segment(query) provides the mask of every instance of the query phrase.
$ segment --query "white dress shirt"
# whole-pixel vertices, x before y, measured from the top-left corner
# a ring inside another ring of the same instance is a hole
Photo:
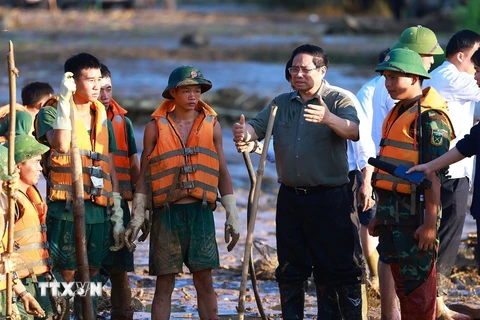
[[[424,81],[423,86],[425,88],[429,86],[433,87],[448,103],[449,115],[454,127],[456,138],[450,144],[450,148],[453,148],[459,140],[469,133],[474,121],[474,114],[475,102],[480,101],[480,89],[475,81],[474,76],[465,72],[460,72],[455,65],[447,61],[430,73],[432,79],[428,79]],[[474,156],[451,165],[448,172],[452,179],[459,178],[468,177],[471,186]]]
[[[347,157],[348,159],[349,171],[358,170],[356,154],[356,146],[357,142],[354,142],[350,140],[347,140]],[[331,85],[325,80],[326,85],[331,88],[343,94],[352,100],[354,106],[357,111],[357,116],[360,121],[360,125],[365,120],[360,117],[358,110],[361,109],[361,105],[359,101],[355,95],[351,92],[343,88]]]
[[[383,123],[386,117],[390,111],[395,105],[397,101],[391,98],[385,86],[385,79],[382,75],[377,83],[374,91],[373,100],[373,110],[372,133],[372,137],[376,150],[376,154],[379,154],[380,150],[380,142],[382,137],[382,133]]]
[[[378,75],[362,86],[356,96],[360,104],[360,105],[357,109],[358,118],[361,119],[359,128],[360,134],[360,140],[354,143],[355,149],[355,153],[359,169],[361,170],[368,165],[368,158],[375,157],[377,153],[376,151],[375,144],[372,138],[373,107],[373,99],[375,88],[382,76]]]

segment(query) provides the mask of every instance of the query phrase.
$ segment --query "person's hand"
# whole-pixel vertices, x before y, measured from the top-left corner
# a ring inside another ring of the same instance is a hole
[[[3,252],[0,256],[0,274],[4,274],[12,272],[15,268],[15,267],[25,263],[24,259],[23,259],[19,253],[11,252],[13,253]]]
[[[330,115],[330,112],[327,106],[323,100],[321,96],[319,96],[318,99],[320,105],[312,104],[308,104],[306,108],[304,110],[304,117],[306,121],[314,123],[325,123]]]
[[[44,318],[45,316],[45,312],[37,301],[30,293],[27,293],[21,297],[22,302],[24,306],[25,310],[27,314],[32,315],[38,318]]]
[[[362,184],[358,191],[357,196],[357,201],[358,205],[362,208],[362,212],[370,209],[374,206],[375,202],[372,198],[373,189],[370,183],[362,183]]]
[[[20,181],[19,174],[19,170],[17,166],[16,165],[13,173],[10,177],[10,179],[4,181],[3,188],[7,193],[9,189],[10,191],[11,189],[14,200],[17,200],[17,192],[19,188],[19,179]]]
[[[66,72],[63,77],[62,80],[60,87],[60,99],[64,100],[69,101],[73,94],[76,90],[76,85],[73,77],[73,73],[71,72]]]
[[[238,210],[236,204],[236,199],[234,195],[230,194],[231,195],[226,195],[221,198],[220,201],[225,209],[226,211],[225,234],[225,242],[228,244],[227,249],[230,252],[234,247],[238,241],[240,236],[239,225]]]
[[[57,107],[57,114],[53,125],[53,129],[71,130],[70,111],[71,107],[70,100],[73,94],[76,90],[76,85],[73,77],[73,73],[69,72],[66,72],[62,80],[60,88],[60,93],[58,102]]]
[[[235,123],[232,128],[233,137],[233,141],[238,142],[242,141],[246,141],[246,136],[245,138],[246,132],[245,118],[243,114],[240,117],[240,118],[239,122]]]
[[[136,239],[140,229],[143,226],[145,218],[145,213],[147,202],[147,195],[140,193],[135,193],[133,199],[132,214],[132,218],[127,227],[125,234],[125,244],[130,252],[135,251],[136,247],[135,243],[134,243]]]
[[[424,223],[417,229],[415,233],[414,238],[418,240],[418,246],[420,250],[432,250],[435,248],[437,232],[436,225],[428,226]]]
[[[147,239],[149,232],[150,234],[152,219],[152,210],[145,210],[145,214],[144,217],[145,219],[143,224],[141,228],[142,232],[142,235],[138,238],[139,242],[143,242]]]
[[[410,168],[410,169],[407,170],[406,174],[408,174],[415,171],[419,172],[423,172],[427,176],[432,173],[432,170],[429,168],[428,163],[424,163],[426,164],[420,164]]]
[[[243,141],[239,141],[235,143],[236,148],[239,153],[247,152],[251,152],[253,150],[255,143],[254,141],[245,142]]]
[[[123,210],[121,207],[121,202],[122,198],[119,192],[113,192],[114,204],[112,208],[112,214],[111,218],[114,244],[115,245],[108,248],[112,251],[117,251],[125,246],[125,239],[124,241],[125,234],[125,230],[123,222]]]

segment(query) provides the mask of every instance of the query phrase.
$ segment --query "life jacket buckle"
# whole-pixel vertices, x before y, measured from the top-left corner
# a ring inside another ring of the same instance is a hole
[[[195,172],[196,171],[196,167],[193,165],[187,165],[182,167],[181,168],[181,173],[184,174],[190,174]]]
[[[184,181],[180,182],[180,188],[183,189],[191,189],[195,188],[195,184],[194,181]]]
[[[92,167],[88,167],[89,174],[94,177],[101,178],[103,177],[102,173],[104,172],[100,166],[90,166]]]
[[[88,154],[89,158],[91,158],[93,160],[99,161],[101,159],[100,154],[100,153],[94,151],[90,151],[89,156]]]
[[[198,153],[198,147],[190,147],[188,148],[184,148],[184,155],[187,156],[193,155]]]

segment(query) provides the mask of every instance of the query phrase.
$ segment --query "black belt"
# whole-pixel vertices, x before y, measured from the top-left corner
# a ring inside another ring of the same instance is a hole
[[[336,187],[334,186],[325,186],[321,185],[313,187],[292,187],[282,184],[283,187],[287,190],[298,195],[306,195],[317,194],[324,191],[334,188]]]

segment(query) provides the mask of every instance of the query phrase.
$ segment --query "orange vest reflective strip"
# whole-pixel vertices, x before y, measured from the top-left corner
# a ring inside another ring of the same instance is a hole
[[[117,102],[112,99],[107,113],[109,118],[112,122],[117,145],[117,151],[115,154],[114,160],[120,192],[124,200],[129,201],[133,200],[133,191],[130,170],[130,166],[129,147],[128,143],[129,141],[126,128],[125,115],[128,112],[120,106]]]
[[[191,196],[208,203],[215,209],[218,190],[219,168],[219,162],[213,138],[213,131],[217,115],[213,109],[201,100],[195,109],[200,112],[193,124],[186,145],[170,121],[168,115],[175,107],[175,101],[166,99],[152,115],[156,122],[157,128],[157,143],[152,153],[148,156],[149,162],[149,170],[147,181],[151,184],[154,207],[158,207],[175,202],[187,196]]]
[[[395,165],[403,165],[407,167],[411,167],[418,164],[419,160],[419,148],[415,134],[412,138],[410,134],[411,127],[417,121],[421,121],[418,117],[418,102],[400,115],[398,113],[399,109],[402,105],[400,101],[388,114],[383,124],[382,133],[382,138],[380,144],[380,148],[379,159]],[[402,179],[393,176],[377,168],[375,168],[371,183],[377,188],[398,192],[406,194],[411,194],[411,184]],[[435,110],[441,112],[451,128],[451,139],[454,138],[453,126],[448,115],[447,103],[431,86],[423,90],[424,97],[420,101],[421,108],[420,112],[423,113],[429,110]],[[412,128],[416,132],[417,128]]]
[[[109,143],[107,118],[105,107],[99,101],[95,101],[91,106],[94,111],[94,120],[90,136],[82,120],[77,116],[75,121],[77,137],[77,141],[82,164],[84,195],[85,200],[89,199],[93,202],[101,206],[109,206],[113,205],[112,186],[109,163]],[[72,165],[70,157],[70,150],[66,153],[60,153],[51,149],[46,165],[47,169],[49,197],[52,200],[72,201]],[[101,179],[103,187],[94,186],[90,177],[95,177]],[[55,102],[50,99],[49,103]]]
[[[27,190],[27,194],[20,191],[17,194],[18,198],[16,202],[19,218],[15,223],[14,237],[15,245],[14,252],[20,254],[20,258],[25,262],[14,267],[14,270],[20,279],[35,275],[42,275],[50,270],[51,261],[49,257],[45,223],[46,208],[39,192],[33,185]],[[0,291],[6,287],[6,283],[0,279]]]

